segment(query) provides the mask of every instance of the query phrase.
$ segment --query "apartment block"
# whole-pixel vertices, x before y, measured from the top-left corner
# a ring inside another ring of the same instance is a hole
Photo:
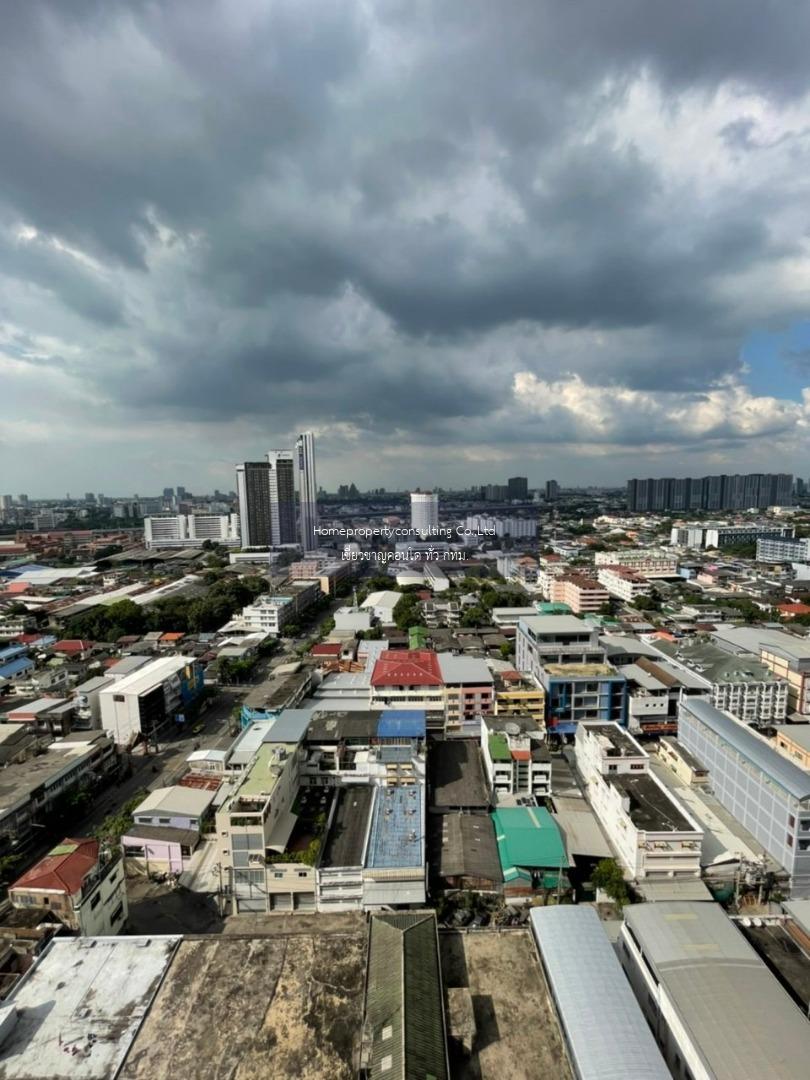
[[[541,683],[544,664],[583,664],[604,663],[605,653],[599,642],[599,630],[572,615],[535,615],[520,618],[517,625],[516,639],[516,667],[522,673],[530,676]]]
[[[650,594],[650,584],[647,578],[637,571],[624,566],[614,566],[602,566],[598,571],[598,580],[611,596],[631,604],[640,597]]]
[[[524,677],[517,671],[503,671],[494,674],[494,714],[503,719],[513,716],[528,716],[538,725],[543,726],[545,717],[545,691],[543,687]]]
[[[618,856],[628,880],[700,878],[703,831],[686,810],[649,770],[649,757],[636,740],[616,724],[580,723],[577,728],[575,744],[577,767],[586,784],[586,795]]]
[[[208,540],[227,547],[240,547],[240,535],[239,514],[178,514],[152,516],[144,518],[144,544],[147,549],[200,547]]]
[[[484,715],[481,720],[481,744],[483,761],[490,787],[496,798],[500,795],[529,795],[544,797],[551,795],[551,758],[545,743],[545,727],[527,716],[502,718]]]
[[[596,552],[594,556],[594,563],[597,568],[604,566],[622,566],[635,571],[649,579],[675,577],[678,572],[678,558],[664,551],[649,549],[620,549],[611,551]]]
[[[556,603],[564,603],[576,614],[594,613],[599,611],[603,605],[609,602],[610,597],[605,587],[596,579],[583,575],[569,572],[564,576],[552,580],[549,587],[549,601]]]
[[[736,818],[789,874],[793,897],[810,897],[810,774],[779,753],[765,738],[703,699],[691,698],[680,705],[678,741],[709,770],[712,792],[726,810]]]

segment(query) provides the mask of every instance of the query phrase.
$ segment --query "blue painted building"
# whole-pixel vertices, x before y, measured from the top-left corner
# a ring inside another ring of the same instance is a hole
[[[614,721],[623,726],[627,726],[627,704],[628,700],[626,679],[607,664],[548,664],[541,671],[541,681],[546,691],[546,723],[549,734],[564,735],[574,735],[579,721]]]

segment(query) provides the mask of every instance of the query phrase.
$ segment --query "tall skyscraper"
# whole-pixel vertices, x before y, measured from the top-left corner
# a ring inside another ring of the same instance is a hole
[[[296,537],[295,522],[294,469],[293,452],[289,450],[272,450],[267,453],[269,468],[268,478],[270,493],[271,519],[271,544],[276,545],[295,543]]]
[[[236,466],[237,495],[239,506],[241,544],[243,548],[258,547],[266,547],[272,545],[272,532],[270,486],[269,478],[270,466],[268,461],[262,462],[246,462]]]
[[[318,524],[317,491],[314,446],[314,437],[312,432],[304,432],[298,436],[296,444],[299,498],[300,502],[300,531],[302,548],[305,553],[317,549],[318,545],[315,530]]]
[[[410,494],[411,506],[411,527],[415,532],[427,535],[434,528],[438,526],[439,516],[439,509],[438,494],[416,492]]]
[[[791,474],[721,474],[697,478],[659,478],[633,479],[628,482],[627,493],[628,509],[638,511],[683,511],[698,509],[710,511],[764,509],[772,505],[788,506],[792,504],[793,492],[793,478]]]
[[[560,489],[557,481],[552,479],[547,481],[545,487],[545,497],[547,501],[553,501],[559,498]]]

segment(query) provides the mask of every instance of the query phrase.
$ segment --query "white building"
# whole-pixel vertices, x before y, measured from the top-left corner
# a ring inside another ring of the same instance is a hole
[[[465,526],[467,530],[481,533],[483,539],[489,536],[500,538],[508,536],[514,539],[528,539],[535,538],[537,534],[537,520],[511,516],[503,517],[479,514],[467,516]]]
[[[596,566],[623,566],[635,571],[644,577],[652,579],[657,578],[666,578],[676,576],[678,572],[678,557],[659,550],[641,549],[624,549],[595,553],[594,560]]]
[[[416,492],[410,494],[411,508],[411,528],[418,533],[428,533],[439,526],[439,506],[438,493],[428,493]]]
[[[807,1075],[810,1058],[810,1028],[805,1017],[718,903],[671,901],[627,906],[620,937],[619,955],[639,1003],[675,1080],[737,1080],[764,1076],[772,1080],[794,1080]]]
[[[649,594],[650,588],[650,582],[638,572],[623,566],[602,566],[598,571],[598,581],[612,596],[630,604],[638,598]]]
[[[334,627],[336,631],[349,631],[353,633],[360,631],[365,632],[371,628],[372,614],[368,609],[365,610],[349,606],[345,606],[337,609],[334,613]]]
[[[170,656],[152,661],[133,673],[102,689],[99,695],[102,728],[111,734],[118,746],[129,746],[139,739],[156,742],[178,714],[183,714],[184,704],[202,689],[202,675],[197,659],[187,656]]]
[[[586,795],[618,856],[627,879],[700,878],[703,835],[701,827],[649,770],[649,757],[636,740],[615,723],[581,723],[577,725],[575,745],[577,768],[586,783]]]
[[[144,519],[144,543],[147,549],[199,547],[207,540],[229,547],[239,547],[240,543],[239,514],[178,514],[152,516]]]
[[[551,795],[551,758],[544,742],[545,736],[543,726],[529,716],[507,716],[503,717],[481,716],[481,743],[483,760],[490,787],[495,795],[530,795],[546,797]]]
[[[394,610],[402,594],[392,589],[370,593],[362,604],[361,608],[370,610],[375,618],[384,626],[394,624]]]
[[[317,488],[314,443],[314,436],[312,432],[304,432],[298,436],[296,444],[299,497],[300,527],[301,543],[304,554],[318,549],[316,529],[318,525]]]

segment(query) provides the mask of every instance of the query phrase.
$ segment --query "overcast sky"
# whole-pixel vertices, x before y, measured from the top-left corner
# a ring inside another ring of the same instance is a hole
[[[151,492],[179,482],[196,491],[233,487],[233,463],[290,445],[297,430],[316,431],[320,483],[396,487],[498,482],[515,473],[567,483],[622,483],[628,476],[787,468],[807,476],[810,408],[810,63],[810,7],[805,0],[682,0],[678,5],[637,0],[361,0],[53,0],[4,0],[0,43],[0,491],[32,494]]]

